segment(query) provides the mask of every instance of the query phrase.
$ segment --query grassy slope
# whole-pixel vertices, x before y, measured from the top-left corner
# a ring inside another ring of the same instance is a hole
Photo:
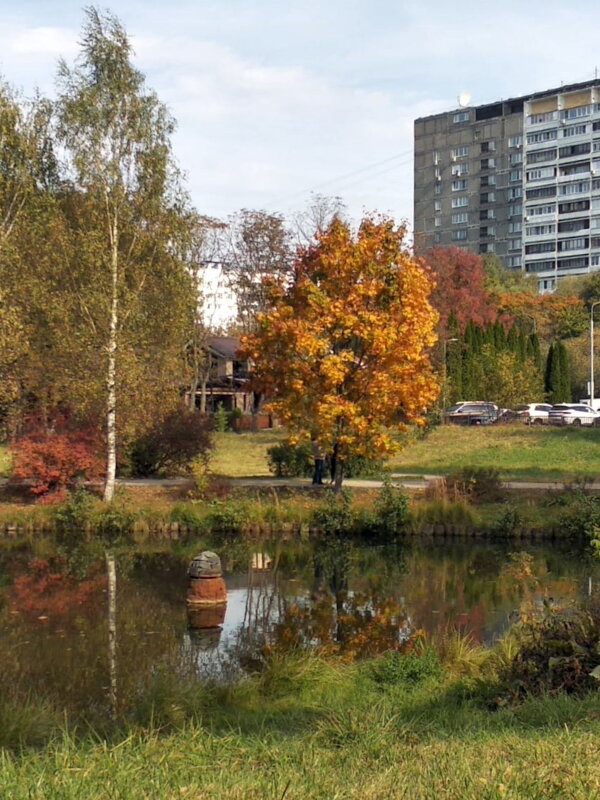
[[[581,475],[600,478],[600,429],[511,426],[472,427],[452,426],[438,427],[423,439],[412,441],[388,462],[388,467],[395,472],[420,473],[447,473],[465,466],[497,467],[506,478],[562,480]],[[282,430],[237,435],[230,433],[216,435],[216,448],[211,467],[216,473],[232,477],[269,476],[265,450],[286,436]]]
[[[600,779],[598,740],[599,694],[580,700],[565,697],[528,702],[518,708],[492,712],[469,700],[460,700],[458,692],[433,681],[411,692],[398,685],[376,686],[355,668],[342,669],[320,663],[300,674],[281,676],[279,687],[270,686],[268,696],[256,692],[256,684],[232,688],[217,704],[205,703],[195,722],[183,723],[178,703],[162,704],[180,730],[161,736],[155,733],[133,733],[114,745],[97,740],[77,744],[67,737],[42,751],[28,751],[22,757],[0,756],[0,796],[13,800],[57,798],[119,798],[123,800],[218,797],[227,800],[342,800],[479,800],[507,798],[514,800],[586,800],[597,795]]]
[[[423,439],[410,444],[390,460],[389,467],[395,471],[422,473],[447,473],[464,466],[493,467],[499,469],[504,477],[540,479],[554,479],[571,478],[576,475],[600,476],[600,429],[582,428],[578,429],[535,426],[513,425],[507,426],[472,427],[452,426],[439,427]]]
[[[263,431],[258,433],[216,433],[214,437],[215,441],[215,447],[211,462],[211,468],[214,473],[230,477],[255,477],[270,476],[267,460],[267,449],[280,442],[285,436],[285,432],[281,429]]]

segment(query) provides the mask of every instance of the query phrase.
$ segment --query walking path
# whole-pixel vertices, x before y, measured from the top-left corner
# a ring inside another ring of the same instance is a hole
[[[234,486],[245,487],[296,487],[313,488],[309,478],[277,478],[266,476],[250,478],[228,478],[229,483]],[[408,490],[421,490],[443,478],[441,475],[429,474],[416,474],[394,473],[391,477],[394,485],[400,486]],[[154,477],[144,479],[118,479],[117,483],[121,485],[169,488],[182,487],[191,483],[189,478],[158,479]],[[521,481],[502,481],[507,488],[515,491],[556,490],[562,489],[565,485],[565,481],[540,481],[525,480]],[[344,486],[350,488],[376,489],[383,487],[383,481],[376,479],[352,479],[344,479]],[[594,482],[585,487],[590,490],[600,492],[600,482]]]

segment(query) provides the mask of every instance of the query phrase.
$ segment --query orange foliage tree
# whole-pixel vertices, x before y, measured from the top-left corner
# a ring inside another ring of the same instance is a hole
[[[375,456],[392,452],[396,447],[390,428],[403,428],[407,422],[423,422],[423,411],[435,401],[439,390],[428,355],[436,339],[435,330],[438,316],[428,300],[433,285],[426,266],[412,256],[405,243],[405,228],[386,218],[365,217],[355,235],[346,223],[335,218],[327,229],[316,236],[316,244],[299,251],[291,281],[270,283],[268,309],[259,316],[257,331],[242,340],[243,352],[254,361],[253,379],[255,390],[265,393],[270,408],[295,435],[315,437],[326,451],[331,452],[336,443],[336,489],[341,488],[344,460],[351,455]]]

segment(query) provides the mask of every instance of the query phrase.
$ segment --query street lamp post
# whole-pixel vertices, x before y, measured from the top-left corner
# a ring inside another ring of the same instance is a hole
[[[460,341],[455,337],[443,340],[443,368],[442,391],[442,422],[443,420],[443,414],[446,404],[447,371],[447,347],[448,343]]]
[[[590,405],[593,409],[593,404],[595,392],[594,377],[594,308],[598,305],[600,305],[600,301],[596,301],[591,304],[590,311]]]

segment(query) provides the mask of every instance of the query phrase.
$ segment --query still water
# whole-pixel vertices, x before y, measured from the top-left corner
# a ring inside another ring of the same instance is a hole
[[[262,645],[275,642],[280,646],[327,646],[339,640],[343,623],[346,640],[361,641],[361,653],[369,654],[369,636],[401,638],[421,630],[434,637],[452,629],[467,633],[477,642],[490,643],[505,631],[514,615],[527,604],[568,601],[588,594],[600,578],[600,564],[592,559],[583,546],[524,542],[510,543],[437,540],[386,548],[330,541],[317,545],[267,545],[232,555],[225,546],[221,552],[229,598],[224,616],[202,621],[188,619],[185,604],[187,560],[162,553],[129,555],[119,562],[117,606],[118,680],[120,696],[129,702],[163,670],[182,675],[227,679],[253,667],[252,656]],[[87,563],[80,557],[39,559],[22,552],[0,555],[0,628],[3,644],[0,654],[0,681],[37,697],[45,697],[71,714],[89,717],[105,712],[108,677],[106,581],[103,562]]]

